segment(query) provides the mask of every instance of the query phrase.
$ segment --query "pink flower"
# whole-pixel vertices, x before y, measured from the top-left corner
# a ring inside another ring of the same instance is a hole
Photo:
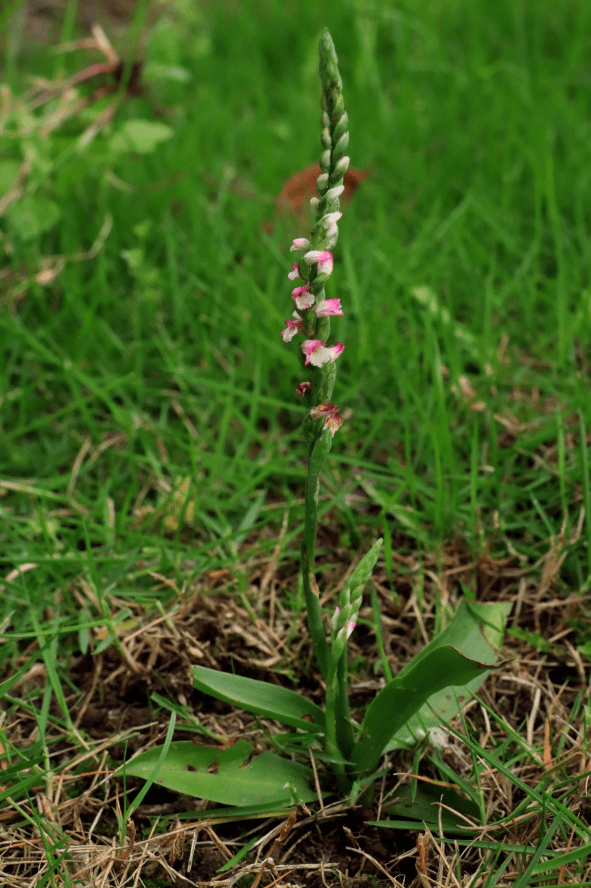
[[[336,432],[343,424],[343,418],[339,415],[340,407],[331,403],[325,403],[316,406],[310,410],[310,415],[313,420],[317,420],[324,417],[323,431],[328,429],[333,437]]]
[[[309,292],[307,284],[293,289],[292,294],[296,307],[300,310],[304,310],[309,308],[314,304],[315,298],[313,294]]]
[[[303,397],[311,392],[312,386],[311,382],[307,381],[303,381],[297,385],[296,390],[296,394]]]
[[[317,263],[317,268],[318,274],[324,274],[331,275],[333,268],[333,258],[332,253],[325,251],[309,251],[304,256],[304,261],[310,266]]]
[[[310,410],[310,415],[313,420],[317,420],[323,417],[331,416],[338,413],[340,409],[337,405],[327,402],[318,405]]]
[[[307,250],[310,245],[310,241],[306,238],[295,238],[290,249],[292,251]]]
[[[324,300],[317,303],[314,310],[316,317],[342,316],[343,312],[340,303],[340,299],[336,298]]]
[[[321,340],[305,340],[301,347],[306,356],[305,365],[312,364],[313,366],[320,367],[324,364],[330,362],[334,362],[341,355],[344,350],[344,346],[339,342],[332,346],[328,347]]]
[[[293,281],[295,281],[299,276],[298,265],[297,261],[296,263],[293,263],[291,272],[289,273],[288,274],[288,278]]]
[[[296,320],[289,320],[285,322],[286,329],[282,330],[280,335],[285,342],[290,342],[295,335],[302,332],[302,321],[300,317]]]

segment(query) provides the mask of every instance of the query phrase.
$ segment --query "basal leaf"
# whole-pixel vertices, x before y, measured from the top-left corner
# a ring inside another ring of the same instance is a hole
[[[478,676],[487,672],[495,663],[481,663],[468,659],[449,644],[431,650],[427,656],[422,656],[419,662],[410,664],[411,668],[405,669],[405,674],[394,679],[379,692],[368,708],[361,729],[361,738],[353,749],[352,760],[361,773],[374,770],[389,741],[419,710],[433,694],[445,689],[451,702],[457,693],[453,689],[465,685]]]
[[[454,717],[482,683],[486,674],[495,664],[510,606],[504,603],[487,605],[463,601],[451,624],[418,654],[374,699],[368,708],[361,729],[361,738],[354,748],[352,759],[361,773],[374,770],[390,741],[394,738],[393,747],[403,745],[415,738],[417,730],[428,728]]]
[[[306,698],[289,689],[283,688],[266,682],[221,672],[206,667],[194,666],[191,671],[195,687],[215,698],[245,710],[309,732],[324,732],[325,717],[322,709]]]
[[[177,792],[231,806],[276,805],[283,807],[293,805],[296,801],[311,802],[318,797],[312,788],[312,773],[306,766],[295,763],[267,751],[251,759],[252,744],[244,739],[225,749],[197,745],[190,741],[179,741],[171,743],[168,753],[160,768],[155,782]],[[161,747],[140,754],[125,766],[126,775],[149,778],[159,759]]]
[[[432,641],[419,655],[419,659],[428,651],[447,643],[453,645],[459,652],[473,660],[489,662],[494,661],[501,647],[507,618],[512,605],[508,602],[488,604],[462,602],[451,624]],[[427,734],[429,730],[458,716],[466,702],[479,690],[486,678],[487,672],[479,674],[454,693],[450,693],[448,688],[433,694],[419,710],[392,738],[385,751],[413,744]],[[398,678],[403,681],[406,670],[402,670]]]

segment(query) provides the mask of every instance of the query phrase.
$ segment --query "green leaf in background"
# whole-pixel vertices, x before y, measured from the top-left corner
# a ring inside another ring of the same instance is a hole
[[[235,675],[224,673],[204,667],[195,666],[191,671],[195,687],[208,695],[245,710],[309,732],[324,732],[325,716],[323,710],[311,701],[293,691],[265,682]]]
[[[172,742],[164,762],[160,766],[156,782],[174,791],[226,805],[237,806],[269,805],[290,806],[297,802],[311,802],[317,799],[317,794],[312,788],[312,771],[305,766],[287,760],[266,751],[251,760],[252,744],[244,739],[225,749],[200,746],[190,741]],[[126,775],[149,778],[159,759],[161,747],[140,754],[125,766]]]
[[[57,203],[47,198],[36,195],[29,195],[23,197],[17,202],[10,206],[6,213],[6,218],[11,229],[24,241],[33,240],[43,233],[51,229],[61,218],[61,211]]]
[[[429,723],[427,700],[435,712],[430,726],[448,720],[458,713],[471,696],[474,689],[480,686],[487,672],[494,667],[508,611],[507,604],[485,605],[463,602],[450,626],[420,652],[403,671],[380,691],[368,708],[361,728],[362,736],[353,751],[352,760],[361,773],[374,770],[390,741],[400,732],[404,738],[408,725],[421,728],[423,722],[417,719],[418,712]],[[454,691],[457,687],[465,688],[461,695]],[[409,729],[408,735],[412,740],[413,734]]]
[[[153,152],[159,144],[170,139],[173,135],[173,130],[164,123],[139,119],[126,121],[121,128],[114,134],[110,141],[110,149],[115,153],[123,153],[134,152],[145,155]]]

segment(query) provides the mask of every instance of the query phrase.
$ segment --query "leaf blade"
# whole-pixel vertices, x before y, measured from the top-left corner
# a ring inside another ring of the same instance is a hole
[[[172,743],[164,761],[160,765],[156,782],[172,790],[225,805],[236,806],[270,805],[291,806],[297,801],[310,802],[316,800],[317,794],[311,787],[312,772],[306,766],[287,760],[267,751],[249,761],[253,743],[242,740],[225,749],[197,745],[190,741],[177,741]],[[142,778],[152,774],[161,754],[161,746],[142,753],[125,765],[125,774]]]
[[[361,729],[361,738],[357,743],[350,758],[361,772],[372,771],[390,742],[396,737],[395,747],[415,739],[413,731],[447,721],[461,710],[462,706],[481,685],[488,671],[494,667],[510,606],[502,604],[485,605],[463,601],[451,624],[431,642],[390,682],[377,695],[368,708]],[[465,695],[458,695],[449,691],[454,687],[464,687]]]
[[[257,680],[220,672],[206,667],[194,666],[191,671],[195,687],[215,698],[255,714],[264,716],[295,728],[299,728],[306,731],[320,733],[324,731],[325,717],[323,710],[311,701],[291,690]]]

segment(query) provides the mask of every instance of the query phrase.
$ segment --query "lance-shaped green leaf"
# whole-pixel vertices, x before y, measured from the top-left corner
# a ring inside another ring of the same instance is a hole
[[[495,664],[496,652],[500,644],[507,614],[507,605],[481,605],[463,602],[453,622],[416,656],[374,699],[367,710],[361,729],[361,737],[354,748],[351,758],[359,772],[364,773],[374,770],[391,739],[409,725],[428,701],[434,712],[436,721],[447,720],[458,712],[484,680],[485,675]],[[457,688],[464,688],[463,693],[458,693]],[[433,695],[440,693],[439,697],[432,700]]]
[[[325,725],[325,716],[323,710],[311,701],[291,690],[261,681],[231,674],[219,672],[206,667],[194,666],[191,671],[195,687],[215,698],[245,710],[280,722],[284,724],[310,732],[323,733]]]
[[[390,740],[435,692],[447,689],[451,696],[453,687],[461,686],[493,667],[494,663],[478,663],[465,657],[449,644],[434,650],[406,670],[404,679],[397,677],[382,689],[370,704],[361,727],[361,738],[356,744],[351,757],[354,764],[361,773],[374,771],[384,751]]]
[[[456,649],[469,658],[480,661],[486,661],[497,654],[501,648],[507,618],[512,606],[510,602],[502,602],[490,604],[462,602],[451,624],[430,643],[433,648],[446,643],[453,645]],[[486,674],[481,674],[470,681],[458,692],[451,694],[445,689],[431,696],[428,701],[392,738],[386,751],[407,746],[424,737],[430,730],[443,722],[447,723],[459,715],[464,705],[479,689],[486,678]],[[403,680],[405,669],[397,677]]]
[[[270,752],[265,752],[251,760],[252,744],[242,739],[227,749],[212,748],[198,745],[190,741],[179,741],[171,743],[164,761],[159,768],[156,783],[177,792],[181,792],[194,797],[232,806],[249,806],[268,805],[289,807],[300,802],[311,802],[317,799],[317,793],[312,789],[312,771],[305,766],[282,758]],[[158,764],[161,748],[157,747],[142,753],[125,765],[125,774],[148,779]]]

